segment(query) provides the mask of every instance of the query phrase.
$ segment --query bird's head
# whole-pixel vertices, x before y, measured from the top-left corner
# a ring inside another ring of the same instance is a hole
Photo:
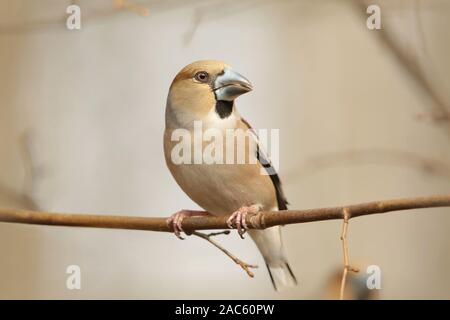
[[[171,107],[178,113],[194,113],[198,119],[205,116],[214,108],[219,107],[218,113],[222,113],[221,117],[227,113],[227,110],[221,112],[220,108],[232,108],[235,99],[239,96],[252,90],[252,85],[246,78],[235,71],[230,66],[220,61],[206,60],[192,63],[182,69],[174,79],[170,88],[168,100]]]

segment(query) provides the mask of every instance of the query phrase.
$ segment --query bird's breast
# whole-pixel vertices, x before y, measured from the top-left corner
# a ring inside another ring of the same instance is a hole
[[[227,215],[245,205],[259,204],[264,208],[273,208],[276,204],[276,196],[274,187],[269,176],[263,174],[260,163],[249,163],[249,157],[245,163],[237,163],[237,152],[233,153],[235,156],[231,164],[224,161],[220,163],[211,162],[211,159],[195,159],[195,152],[205,155],[205,153],[199,153],[195,148],[200,146],[193,141],[184,142],[185,149],[181,150],[181,139],[173,140],[173,130],[165,130],[164,147],[166,162],[168,167],[178,184],[189,197],[206,211],[216,215]],[[201,141],[202,152],[210,151],[215,148],[222,148],[226,154],[224,143],[217,144],[213,139],[208,141]],[[185,163],[180,163],[180,157],[184,157]],[[183,152],[190,153],[190,158]]]

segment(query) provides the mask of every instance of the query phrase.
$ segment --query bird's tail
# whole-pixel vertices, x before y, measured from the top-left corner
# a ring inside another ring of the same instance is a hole
[[[276,291],[279,291],[286,287],[291,287],[297,285],[297,280],[290,267],[286,256],[281,237],[281,229],[279,226],[273,227],[263,230],[249,230],[249,233],[263,256],[271,279],[274,287]]]
[[[297,280],[290,267],[288,262],[281,262],[277,264],[271,263],[272,264],[266,263],[270,277],[271,277],[272,283],[276,291],[279,291],[286,287],[292,287],[297,285]]]

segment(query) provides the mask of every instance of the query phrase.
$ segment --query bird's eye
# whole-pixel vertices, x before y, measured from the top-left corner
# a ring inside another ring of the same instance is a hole
[[[207,72],[203,71],[199,72],[197,72],[194,77],[195,79],[196,80],[203,83],[208,82],[209,78],[209,74]]]

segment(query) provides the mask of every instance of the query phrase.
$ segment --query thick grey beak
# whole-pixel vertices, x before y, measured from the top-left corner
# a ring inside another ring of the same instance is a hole
[[[252,86],[249,80],[240,74],[232,70],[227,68],[222,75],[219,75],[216,79],[214,83],[214,90],[217,100],[232,101],[239,96],[252,90]]]

